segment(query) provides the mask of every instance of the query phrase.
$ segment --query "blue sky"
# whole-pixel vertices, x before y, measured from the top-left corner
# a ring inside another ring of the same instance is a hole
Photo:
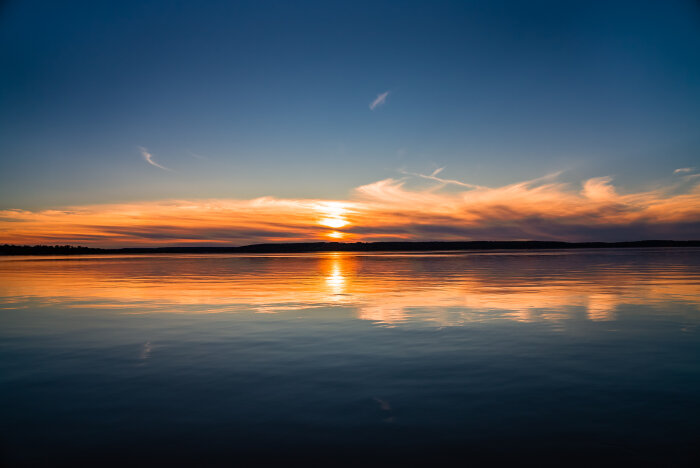
[[[443,166],[442,176],[481,185],[500,186],[562,170],[562,180],[574,181],[611,175],[620,192],[646,189],[670,181],[676,168],[700,166],[700,8],[696,1],[677,1],[289,2],[190,2],[168,1],[72,2],[8,1],[0,11],[0,209],[41,209],[62,206],[172,199],[276,197],[342,199],[356,187],[400,175],[402,170],[427,174]],[[156,162],[170,171],[148,164],[139,148],[145,148]],[[376,96],[387,92],[385,103],[369,109]]]

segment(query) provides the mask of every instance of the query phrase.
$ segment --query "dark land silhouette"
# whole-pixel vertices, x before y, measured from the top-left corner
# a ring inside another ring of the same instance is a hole
[[[700,240],[675,241],[671,240],[646,240],[642,241],[618,242],[565,242],[543,241],[482,241],[428,242],[357,242],[353,243],[331,242],[285,243],[274,243],[224,247],[172,247],[118,248],[114,249],[64,245],[0,245],[0,255],[66,255],[133,254],[169,254],[173,253],[212,254],[251,253],[288,253],[337,252],[426,251],[498,250],[508,250],[523,249],[527,250],[556,249],[619,248],[696,247],[700,247]]]

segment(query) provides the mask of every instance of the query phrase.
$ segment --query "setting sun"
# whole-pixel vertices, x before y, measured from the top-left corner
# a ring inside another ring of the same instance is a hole
[[[348,222],[342,219],[338,218],[325,218],[321,220],[320,219],[319,224],[329,227],[334,228],[340,228],[347,225],[349,223]]]
[[[316,208],[324,217],[318,221],[318,224],[336,229],[348,225],[349,223],[344,216],[347,212],[346,206],[341,202],[324,201],[317,204]],[[342,237],[342,234],[337,233],[329,236],[333,237]]]

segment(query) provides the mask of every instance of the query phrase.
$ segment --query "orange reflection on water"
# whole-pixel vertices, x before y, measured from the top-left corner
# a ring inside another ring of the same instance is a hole
[[[442,326],[497,319],[524,321],[559,321],[574,318],[597,321],[614,320],[620,304],[655,305],[672,302],[682,302],[700,310],[700,274],[692,263],[653,256],[645,263],[632,255],[621,255],[613,261],[579,252],[541,253],[503,253],[409,254],[374,254],[328,253],[305,255],[224,256],[220,255],[52,258],[5,258],[0,261],[0,295],[4,308],[29,302],[101,309],[123,309],[132,313],[171,312],[227,312],[245,310],[272,312],[334,306],[347,306],[355,309],[358,318],[389,325],[413,321],[427,322]]]
[[[323,272],[328,290],[331,293],[333,300],[338,301],[341,296],[345,294],[346,283],[347,277],[351,276],[348,272],[348,266],[352,261],[348,258],[338,253],[332,253],[328,261],[321,262],[321,269]]]

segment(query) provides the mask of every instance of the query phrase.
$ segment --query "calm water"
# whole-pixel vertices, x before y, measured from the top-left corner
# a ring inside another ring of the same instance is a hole
[[[241,465],[288,464],[291,459],[332,466],[342,463],[370,465],[533,463],[689,466],[700,461],[700,249],[658,249],[424,254],[338,254],[230,256],[216,255],[0,259],[0,461],[8,465]]]

